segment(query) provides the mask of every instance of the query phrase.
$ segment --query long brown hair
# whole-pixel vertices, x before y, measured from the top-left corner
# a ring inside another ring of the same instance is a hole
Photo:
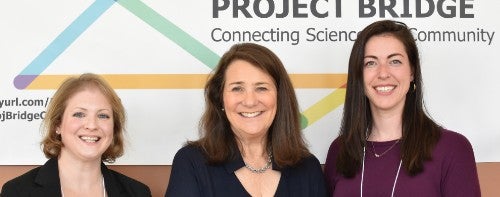
[[[300,129],[300,114],[298,104],[293,86],[289,77],[281,61],[272,51],[265,47],[257,44],[250,43],[234,44],[221,58],[213,74],[209,79],[205,86],[205,96],[206,104],[204,113],[200,121],[200,131],[202,136],[198,141],[188,143],[201,147],[204,150],[209,163],[212,164],[220,164],[235,158],[239,152],[235,137],[225,114],[222,110],[223,106],[223,101],[222,94],[224,86],[226,70],[233,61],[238,60],[243,60],[262,70],[272,77],[277,88],[277,111],[272,124],[269,129],[267,139],[267,149],[271,151],[275,162],[279,167],[288,166],[293,166],[310,154],[307,148]]]
[[[340,148],[336,164],[338,172],[342,174],[346,177],[353,177],[359,170],[361,165],[363,154],[363,148],[366,144],[366,139],[370,133],[373,119],[371,115],[368,98],[365,95],[364,87],[363,70],[365,51],[365,45],[371,37],[382,34],[388,34],[396,38],[404,45],[410,64],[414,79],[408,92],[406,98],[402,116],[402,126],[401,155],[404,168],[410,175],[415,175],[422,171],[424,161],[432,159],[432,151],[440,136],[440,126],[429,117],[425,110],[423,99],[421,68],[418,49],[414,39],[410,30],[404,23],[390,20],[383,20],[372,23],[360,32],[353,46],[349,61],[348,76],[346,94],[342,121],[339,136]]]

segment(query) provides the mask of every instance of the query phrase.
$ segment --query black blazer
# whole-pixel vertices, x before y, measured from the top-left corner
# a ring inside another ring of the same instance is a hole
[[[49,159],[44,165],[33,169],[26,173],[9,181],[3,185],[0,195],[2,197],[33,197],[62,196],[58,170],[58,164],[57,159]],[[101,171],[104,177],[105,186],[108,197],[150,197],[151,193],[149,187],[142,183],[117,172],[109,169],[102,162],[101,167]]]

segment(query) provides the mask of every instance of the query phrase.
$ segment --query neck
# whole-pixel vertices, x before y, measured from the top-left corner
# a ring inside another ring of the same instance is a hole
[[[240,151],[243,156],[253,157],[267,155],[266,145],[267,141],[265,137],[257,138],[251,138],[237,137],[237,141]]]
[[[262,166],[263,166],[267,164],[269,157],[268,152],[266,148],[266,141],[265,139],[257,140],[239,139],[238,142],[239,148],[242,156],[245,163],[253,167],[259,168],[257,167]]]
[[[373,141],[388,141],[393,140],[400,139],[402,135],[402,113],[390,113],[378,112],[376,113],[372,113],[373,120],[373,124],[371,130],[368,140]]]
[[[90,188],[96,184],[101,184],[103,178],[101,171],[101,161],[84,162],[70,159],[61,154],[58,160],[59,175],[62,186],[63,184],[65,187],[78,188]]]

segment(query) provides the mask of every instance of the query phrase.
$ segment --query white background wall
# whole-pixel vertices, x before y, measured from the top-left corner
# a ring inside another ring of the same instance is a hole
[[[87,0],[68,1],[62,0],[39,1],[17,0],[0,2],[0,102],[15,99],[25,100],[34,99],[48,100],[53,95],[55,89],[17,89],[14,85],[15,77],[22,74],[61,75],[91,72],[102,74],[207,74],[213,69],[194,55],[182,45],[133,14],[142,2],[135,0],[118,1],[102,0],[93,1]],[[500,47],[496,32],[500,29],[498,20],[500,5],[497,1],[444,1],[443,6],[456,6],[459,13],[460,2],[473,5],[464,12],[474,15],[472,18],[445,18],[438,13],[438,1],[434,0],[435,10],[431,16],[420,18],[415,17],[416,4],[412,2],[406,6],[399,0],[393,10],[400,15],[406,7],[412,16],[395,18],[417,29],[416,34],[422,36],[428,31],[473,32],[486,31],[492,39],[484,33],[474,39],[462,42],[425,40],[417,41],[421,54],[426,106],[431,116],[445,127],[463,134],[472,142],[477,162],[500,162],[500,155],[495,146],[500,140],[499,112],[500,108],[500,66],[498,59]],[[213,18],[212,7],[213,1],[159,1],[145,0],[143,5],[159,14],[160,18],[170,22],[214,53],[219,57],[236,41],[217,42],[212,39],[211,32],[216,28],[231,31],[267,31],[271,29],[283,31],[299,31],[300,41],[295,44],[285,41],[267,41],[255,42],[271,48],[281,58],[290,74],[346,74],[349,55],[353,41],[307,41],[306,29],[311,28],[332,31],[359,31],[371,22],[381,19],[379,9],[375,17],[359,17],[359,1],[342,1],[340,17],[336,17],[335,1],[318,1],[317,10],[322,13],[329,12],[329,17],[317,18],[311,14],[309,0],[300,0],[307,8],[300,8],[298,12],[309,14],[304,18],[284,17],[246,18],[239,12],[239,18],[233,18],[231,6],[226,10],[219,13],[219,18]],[[117,164],[158,165],[171,164],[173,156],[186,140],[194,140],[198,137],[197,125],[204,105],[202,89],[117,89],[128,112],[127,137],[128,141],[125,156],[117,160]],[[40,120],[11,120],[0,120],[0,165],[42,164],[46,160],[40,149]],[[330,143],[337,135],[342,111],[342,104],[303,130],[314,154],[323,162]],[[318,88],[297,89],[301,110],[307,110],[336,89],[318,87]],[[105,8],[95,21],[78,34],[66,29],[85,13],[98,13],[94,11],[84,11],[91,7]],[[40,113],[46,110],[44,106],[4,106],[0,107],[0,114],[21,112]],[[44,64],[39,58],[49,60],[44,52],[48,49],[58,49],[63,52]],[[78,35],[67,47],[61,45],[57,38]],[[34,67],[43,68],[39,73],[26,68],[34,62]],[[276,3],[276,12],[283,12],[281,1]],[[420,1],[424,3],[423,10],[429,10],[428,1]],[[266,12],[267,6],[263,3],[261,10]],[[387,11],[384,18],[392,18]]]

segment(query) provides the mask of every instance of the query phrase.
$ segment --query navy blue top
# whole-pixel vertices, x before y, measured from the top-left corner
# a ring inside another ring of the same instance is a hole
[[[250,196],[238,179],[234,172],[244,166],[244,161],[239,153],[236,159],[221,165],[208,165],[203,153],[200,149],[190,145],[180,149],[176,154],[173,161],[171,174],[168,187],[165,196],[168,197],[175,197],[179,196],[186,197],[194,197],[201,196],[205,197],[246,196]],[[282,196],[291,197],[295,196],[299,197],[310,196],[318,197],[327,196],[325,181],[319,161],[313,154],[295,166],[281,169],[276,168],[273,160],[273,170],[277,170],[281,172],[281,176],[279,182],[278,187],[274,196],[278,197]]]

